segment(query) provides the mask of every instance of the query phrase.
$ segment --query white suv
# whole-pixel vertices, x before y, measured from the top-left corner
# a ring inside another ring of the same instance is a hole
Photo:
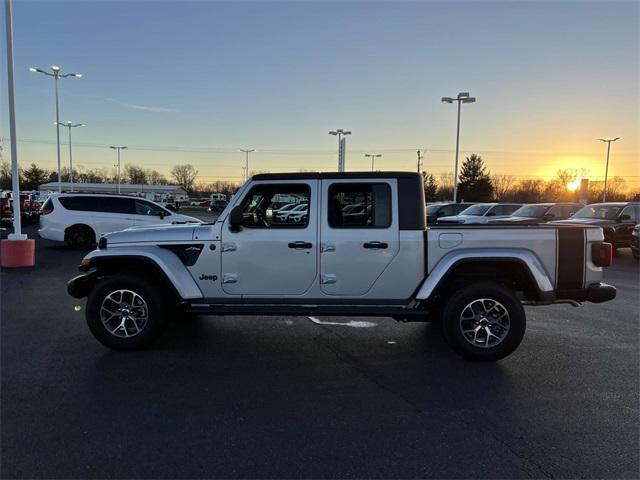
[[[98,240],[101,235],[134,227],[140,227],[158,225],[168,225],[178,223],[203,223],[196,218],[172,212],[151,201],[145,199],[121,195],[77,194],[63,194],[53,194],[41,208],[39,236],[43,238],[58,241],[63,241],[73,248],[82,249],[88,248]]]

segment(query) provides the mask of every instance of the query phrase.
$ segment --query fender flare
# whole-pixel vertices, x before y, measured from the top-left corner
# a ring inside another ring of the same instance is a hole
[[[178,295],[185,300],[199,299],[203,298],[203,294],[196,282],[186,267],[174,253],[166,249],[155,247],[131,248],[120,247],[108,249],[100,250],[95,250],[89,253],[84,260],[90,260],[92,264],[106,262],[117,259],[132,259],[142,260],[148,262],[161,271],[168,283],[172,285]]]
[[[513,261],[522,265],[529,274],[541,297],[554,297],[554,288],[549,275],[539,258],[532,251],[524,249],[477,249],[469,250],[461,249],[449,253],[441,258],[421,284],[416,295],[416,300],[427,300],[455,267],[463,262],[488,261],[504,262]]]

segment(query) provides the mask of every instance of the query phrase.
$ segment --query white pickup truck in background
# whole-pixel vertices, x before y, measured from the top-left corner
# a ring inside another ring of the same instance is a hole
[[[496,360],[513,353],[523,338],[526,322],[523,306],[558,303],[601,302],[615,298],[615,288],[602,283],[602,267],[610,265],[612,250],[599,227],[558,225],[460,225],[427,227],[422,177],[414,173],[401,172],[263,174],[254,176],[237,193],[215,223],[126,230],[101,237],[98,249],[89,253],[80,263],[83,274],[69,281],[68,292],[76,298],[88,297],[86,315],[89,328],[99,341],[113,349],[143,349],[161,334],[169,317],[184,312],[214,315],[279,315],[384,316],[403,321],[441,321],[445,338],[455,351],[469,359]],[[294,222],[277,215],[274,199],[292,195],[307,205],[307,214]]]

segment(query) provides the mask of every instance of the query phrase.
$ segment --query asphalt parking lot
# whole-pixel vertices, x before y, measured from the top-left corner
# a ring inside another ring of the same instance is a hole
[[[638,478],[639,464],[639,269],[628,250],[621,250],[605,279],[618,288],[618,297],[612,302],[575,308],[566,305],[528,308],[528,330],[522,345],[512,356],[498,363],[467,363],[452,352],[430,324],[399,324],[390,319],[279,317],[212,317],[178,318],[152,350],[133,353],[113,353],[94,341],[75,305],[84,305],[66,294],[66,281],[75,275],[83,254],[38,238],[36,268],[1,271],[1,478],[200,478],[204,477],[431,478]],[[34,238],[35,226],[25,230]]]

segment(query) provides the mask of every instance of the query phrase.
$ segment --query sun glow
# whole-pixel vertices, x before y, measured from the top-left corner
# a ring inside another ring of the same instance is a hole
[[[567,184],[567,189],[570,191],[574,191],[578,189],[580,187],[581,179],[577,178],[575,180]]]

